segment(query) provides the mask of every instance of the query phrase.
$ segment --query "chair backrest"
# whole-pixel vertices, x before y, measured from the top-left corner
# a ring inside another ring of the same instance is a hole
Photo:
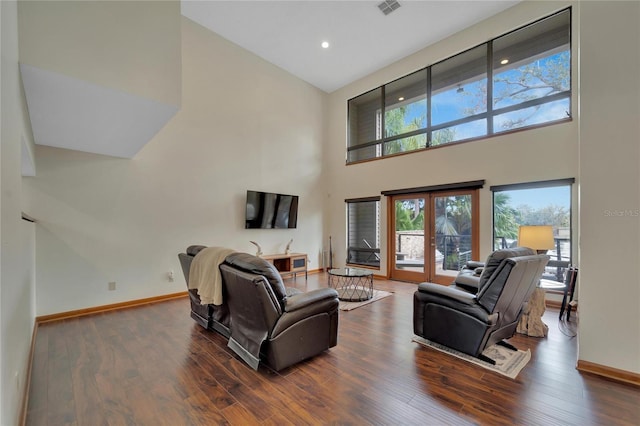
[[[287,295],[285,286],[279,273],[275,266],[264,259],[258,257],[247,253],[233,253],[226,257],[225,263],[243,271],[260,276],[264,277],[267,281],[278,302],[279,309],[283,310],[285,305]]]
[[[478,303],[491,313],[500,312],[500,320],[503,324],[515,321],[520,313],[522,306],[529,298],[531,294],[538,284],[549,258],[545,255],[528,255],[503,259],[495,269],[493,274],[476,296]]]
[[[515,248],[501,249],[495,251],[489,255],[484,265],[484,267],[478,283],[478,292],[482,291],[483,288],[491,278],[504,259],[516,257],[536,254],[532,249],[525,247],[519,247]]]
[[[281,315],[280,306],[271,286],[264,276],[244,271],[225,263],[219,266],[225,285],[225,304],[229,307],[230,317],[230,334],[228,346],[238,355],[253,368],[257,370],[260,360],[260,355],[263,344],[267,339]]]
[[[203,249],[207,247],[203,245],[192,245],[187,248],[186,253],[179,253],[178,255],[181,265],[187,286],[188,287],[190,268],[192,262],[195,256]]]
[[[232,313],[232,320],[245,322],[245,326],[251,328],[262,329],[268,334],[271,330],[283,312],[278,298],[274,293],[270,284],[264,276],[240,270],[227,264],[222,264],[220,268],[225,284],[225,301]]]

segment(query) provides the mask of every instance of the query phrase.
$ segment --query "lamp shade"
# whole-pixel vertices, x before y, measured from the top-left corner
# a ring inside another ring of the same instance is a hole
[[[519,226],[518,245],[521,247],[528,247],[534,250],[540,250],[544,251],[552,249],[555,247],[552,225],[534,225],[532,226]]]

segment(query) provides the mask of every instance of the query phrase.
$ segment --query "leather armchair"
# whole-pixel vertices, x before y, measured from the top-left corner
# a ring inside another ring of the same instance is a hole
[[[224,302],[221,306],[203,305],[209,309],[203,314],[194,310],[203,309],[202,305],[195,307],[193,302],[191,315],[200,325],[211,324],[205,328],[212,329],[229,338],[228,346],[249,365],[256,370],[261,362],[277,371],[318,354],[337,344],[338,317],[338,293],[332,288],[322,288],[306,292],[284,286],[280,275],[273,265],[261,258],[245,253],[234,253],[227,256],[220,266],[222,277]],[[186,261],[183,270],[187,279],[189,274],[185,271]],[[220,313],[226,311],[226,317]],[[205,318],[211,312],[211,318]]]
[[[415,334],[472,356],[487,360],[481,354],[485,348],[509,338],[513,336],[524,305],[537,285],[549,259],[547,255],[538,255],[528,248],[498,250],[490,255],[479,278],[477,295],[454,286],[448,287],[430,283],[421,283],[414,295],[414,305],[413,322]]]
[[[457,287],[463,290],[473,293],[477,293],[480,277],[484,268],[485,264],[484,262],[473,261],[469,261],[460,270],[453,283]]]
[[[227,257],[225,263],[220,267],[226,291],[226,303],[228,303],[231,317],[231,331],[229,346],[251,366],[256,370],[260,359],[277,371],[317,354],[337,344],[338,314],[339,301],[337,292],[330,288],[321,288],[304,293],[296,289],[286,289],[275,267],[263,259],[244,253],[236,253]]]
[[[201,305],[201,301],[196,289],[188,289],[191,263],[197,254],[207,246],[202,245],[193,245],[188,247],[185,253],[179,253],[178,255],[189,294],[191,311],[191,317],[200,325],[204,328],[215,331],[226,337],[229,337],[229,312],[227,304],[217,306],[210,304]]]

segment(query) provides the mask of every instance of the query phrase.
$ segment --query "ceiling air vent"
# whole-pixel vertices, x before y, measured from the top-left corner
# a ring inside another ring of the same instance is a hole
[[[386,0],[379,4],[378,3],[378,8],[385,14],[383,15],[387,15],[389,14],[400,7],[400,5],[397,0]]]

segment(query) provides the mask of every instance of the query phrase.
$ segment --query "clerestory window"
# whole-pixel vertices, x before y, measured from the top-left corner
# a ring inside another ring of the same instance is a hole
[[[348,127],[347,164],[463,141],[485,138],[500,133],[571,120],[571,17],[570,8],[560,12],[370,91],[348,101]]]

